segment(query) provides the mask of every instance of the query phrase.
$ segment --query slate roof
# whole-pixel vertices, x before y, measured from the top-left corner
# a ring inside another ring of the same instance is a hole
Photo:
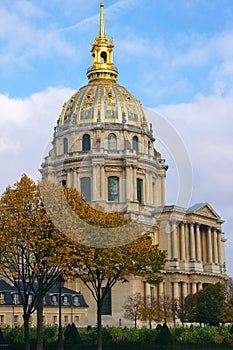
[[[62,303],[61,305],[64,306],[71,307],[69,306],[76,307],[88,307],[84,297],[81,293],[71,289],[65,287],[61,289]],[[4,293],[4,305],[14,305],[13,300],[13,296],[14,294],[18,294],[16,287],[9,284],[3,280],[0,280],[0,293]],[[58,297],[59,291],[55,284],[47,293],[46,292],[44,306],[53,306],[57,307],[58,303]],[[56,298],[56,302],[53,301],[52,296],[54,296],[54,301]],[[34,288],[36,291],[36,285],[35,283]],[[21,303],[19,298],[19,300],[19,306]]]
[[[192,206],[188,208],[188,212],[192,212],[202,207],[207,203],[204,202],[202,203],[197,203]]]

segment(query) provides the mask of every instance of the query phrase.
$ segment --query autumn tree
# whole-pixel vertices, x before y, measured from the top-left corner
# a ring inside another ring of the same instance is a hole
[[[148,234],[142,234],[142,228],[131,222],[126,218],[117,213],[108,213],[92,208],[85,203],[75,189],[54,187],[55,185],[45,182],[43,184],[43,196],[45,200],[48,213],[60,230],[73,239],[89,247],[88,254],[84,255],[83,266],[78,265],[75,271],[76,277],[80,279],[90,291],[97,305],[97,312],[98,350],[102,350],[102,312],[103,302],[106,296],[114,285],[118,282],[128,282],[130,275],[143,276],[146,281],[150,283],[156,283],[156,281],[161,280],[160,271],[164,266],[166,256],[165,252],[160,251],[157,246],[153,245],[151,240]],[[51,193],[56,193],[52,200]]]
[[[0,206],[1,224],[0,231],[2,236],[1,257],[1,270],[9,280],[17,286],[17,281],[21,280],[26,289],[20,290],[24,312],[25,342],[25,349],[29,349],[28,331],[29,321],[29,316],[36,308],[40,310],[43,306],[41,298],[62,273],[76,274],[74,276],[80,278],[90,291],[97,304],[98,350],[102,350],[102,307],[105,296],[118,281],[127,282],[130,275],[142,276],[150,283],[154,283],[160,279],[159,273],[165,262],[165,253],[160,251],[157,246],[153,246],[149,234],[143,234],[140,227],[117,213],[105,213],[92,208],[85,203],[82,196],[74,189],[64,188],[44,180],[38,186],[25,175],[13,188],[8,188],[2,197]],[[30,293],[33,298],[28,302]],[[38,283],[38,287],[34,288],[36,282]]]
[[[151,298],[151,296],[147,296],[145,301],[143,298],[139,310],[139,319],[146,322],[148,321],[149,323],[149,327],[152,328],[152,322],[160,323],[164,319],[163,304],[161,300],[157,298]]]
[[[156,246],[152,246],[151,241],[144,234],[142,237],[126,245],[112,248],[98,248],[93,251],[92,259],[86,259],[84,265],[86,269],[78,271],[76,276],[80,278],[90,291],[97,304],[97,316],[98,338],[98,350],[102,350],[102,309],[104,298],[111,289],[118,281],[123,283],[129,281],[129,275],[147,276],[148,280],[155,280],[156,276],[164,264],[165,256]]]
[[[141,313],[142,302],[142,298],[140,293],[135,293],[134,295],[130,296],[127,297],[123,305],[123,310],[124,312],[123,317],[128,320],[133,321],[135,329],[137,326],[137,321],[139,320]]]
[[[24,174],[21,179],[12,187],[8,187],[1,197],[0,202],[0,269],[1,275],[8,279],[17,288],[22,304],[23,310],[25,350],[30,349],[29,336],[29,320],[32,313],[37,309],[37,350],[43,349],[42,327],[43,299],[46,293],[61,275],[68,273],[73,265],[77,265],[81,258],[83,250],[80,245],[59,232],[47,214],[45,209],[39,187],[30,179]]]

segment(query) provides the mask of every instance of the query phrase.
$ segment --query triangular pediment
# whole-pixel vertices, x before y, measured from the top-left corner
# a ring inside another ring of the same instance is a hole
[[[217,219],[220,219],[220,217],[211,206],[207,203],[200,203],[191,207],[188,211],[202,216],[209,217]]]

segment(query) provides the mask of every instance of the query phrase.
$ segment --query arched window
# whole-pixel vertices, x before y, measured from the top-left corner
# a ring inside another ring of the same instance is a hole
[[[82,138],[82,151],[89,151],[91,147],[90,135],[88,134],[84,134]]]
[[[119,178],[114,176],[110,176],[112,177],[108,177],[108,201],[117,202],[119,201]]]
[[[117,150],[117,138],[115,134],[112,133],[108,135],[108,150]]]
[[[101,63],[106,63],[107,61],[107,55],[105,51],[102,51],[100,56],[101,58]]]
[[[83,193],[85,201],[88,202],[91,200],[91,178],[89,177],[84,177],[82,178],[81,179],[81,193]]]
[[[64,154],[68,154],[68,140],[69,139],[65,138],[63,140],[63,152]]]
[[[137,153],[138,151],[138,138],[139,137],[135,136],[133,138],[133,151],[134,149]]]

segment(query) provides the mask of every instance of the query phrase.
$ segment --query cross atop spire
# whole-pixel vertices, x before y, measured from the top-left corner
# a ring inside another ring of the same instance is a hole
[[[100,1],[100,16],[99,33],[92,44],[91,55],[92,53],[92,65],[87,71],[87,76],[90,82],[102,79],[106,79],[116,81],[118,74],[118,69],[114,66],[113,61],[113,50],[114,46],[112,37],[108,40],[105,33],[104,12],[104,3]]]

